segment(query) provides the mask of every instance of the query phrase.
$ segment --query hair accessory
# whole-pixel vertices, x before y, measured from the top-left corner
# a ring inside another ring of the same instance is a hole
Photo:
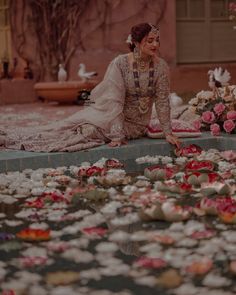
[[[132,41],[132,37],[130,33],[127,38],[126,43],[132,44],[133,42]]]
[[[151,32],[155,34],[158,34],[159,32],[159,28],[156,27],[150,23],[149,24],[151,28]]]

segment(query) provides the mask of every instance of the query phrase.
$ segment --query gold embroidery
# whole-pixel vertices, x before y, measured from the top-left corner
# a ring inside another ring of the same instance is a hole
[[[150,107],[151,107],[151,102],[150,104],[151,100],[149,96],[148,98],[147,96],[145,97],[140,97],[139,100],[139,110],[141,114],[143,114],[147,113]]]

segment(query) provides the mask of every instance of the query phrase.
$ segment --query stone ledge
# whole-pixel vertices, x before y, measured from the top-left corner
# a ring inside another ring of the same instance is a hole
[[[138,170],[138,166],[135,161],[136,158],[147,155],[170,155],[172,148],[165,140],[144,138],[130,141],[127,145],[115,148],[111,148],[106,145],[101,146],[93,149],[70,153],[41,153],[21,151],[2,151],[0,154],[0,173],[11,171],[21,171],[27,168],[35,169],[42,168],[51,167],[53,168],[61,166],[79,165],[81,162],[88,161],[93,163],[103,157],[109,158],[114,157],[125,162],[126,168],[129,172]],[[187,145],[193,143],[198,145],[205,149],[216,148],[220,150],[231,149],[236,149],[236,135],[225,135],[218,137],[213,137],[207,133],[205,133],[199,138],[188,138],[182,139],[183,144]]]

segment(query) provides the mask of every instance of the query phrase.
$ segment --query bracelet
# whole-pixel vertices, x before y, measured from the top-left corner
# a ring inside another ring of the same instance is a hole
[[[166,138],[168,136],[173,136],[173,134],[171,133],[165,133]]]

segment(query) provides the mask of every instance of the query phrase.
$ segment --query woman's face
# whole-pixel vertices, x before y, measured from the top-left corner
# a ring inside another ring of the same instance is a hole
[[[160,47],[160,41],[159,34],[157,33],[149,32],[148,35],[143,38],[139,45],[141,56],[152,56],[152,57],[157,55],[159,47]]]

